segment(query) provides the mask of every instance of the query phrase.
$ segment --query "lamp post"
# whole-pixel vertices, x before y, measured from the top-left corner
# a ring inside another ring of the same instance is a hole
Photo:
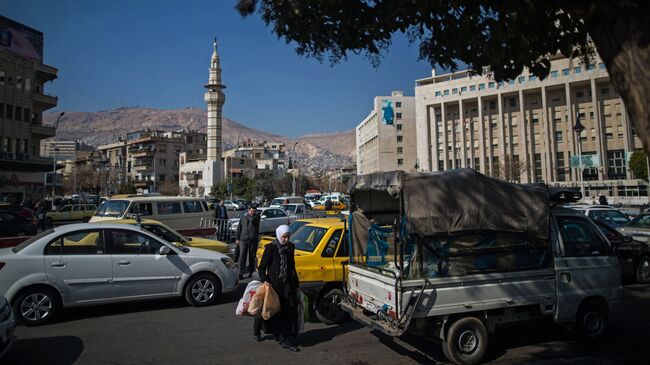
[[[584,178],[583,173],[585,166],[582,156],[581,143],[581,134],[585,128],[580,122],[580,117],[578,112],[576,112],[576,120],[575,124],[572,129],[573,129],[577,136],[577,146],[579,161],[580,181],[582,198],[584,201],[585,197],[584,182]]]
[[[59,149],[58,149],[56,137],[56,132],[58,128],[61,117],[64,115],[64,112],[60,112],[58,116],[55,123],[54,127],[55,131],[53,138],[54,148],[53,169],[52,180],[52,209],[54,209],[55,188],[56,172],[56,167],[57,153]]]

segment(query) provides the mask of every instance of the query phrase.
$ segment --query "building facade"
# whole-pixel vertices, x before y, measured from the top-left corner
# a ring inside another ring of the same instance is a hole
[[[647,184],[634,178],[626,165],[628,156],[642,145],[630,123],[622,100],[611,84],[604,63],[599,59],[588,65],[576,59],[557,58],[552,60],[550,74],[544,81],[527,72],[508,82],[496,82],[488,76],[473,76],[467,71],[438,75],[433,70],[432,77],[417,80],[415,90],[418,157],[422,171],[438,171],[469,167],[489,175],[517,182],[543,182],[551,185],[580,187],[580,168],[571,168],[571,157],[583,155],[594,167],[583,168],[582,175],[586,198],[601,194],[614,197],[647,196]],[[574,129],[577,120],[585,127],[579,137]]]
[[[43,33],[4,17],[0,16],[0,171],[0,201],[18,202],[38,199],[51,192],[51,187],[46,180],[47,173],[53,170],[53,160],[40,156],[40,140],[55,136],[55,128],[43,125],[43,112],[57,106],[58,98],[44,92],[45,84],[57,78],[57,69],[43,63]]]
[[[75,160],[77,153],[79,143],[75,141],[58,140],[52,139],[45,140],[40,140],[40,153],[41,157],[54,158],[58,161]]]
[[[402,91],[393,91],[390,96],[378,96],[374,98],[373,109],[369,114],[356,128],[356,151],[357,175],[377,172],[398,170],[413,171],[419,169],[417,157],[415,116],[415,97],[409,96],[404,96]]]

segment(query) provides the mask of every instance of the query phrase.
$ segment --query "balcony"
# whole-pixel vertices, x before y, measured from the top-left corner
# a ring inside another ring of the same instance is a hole
[[[58,102],[58,97],[50,95],[45,94],[33,93],[32,96],[34,110],[38,110],[41,111],[46,110],[52,108],[56,106]]]
[[[42,83],[56,79],[57,77],[58,70],[54,67],[47,65],[41,63],[36,65],[35,70],[35,75],[38,81],[42,82]]]
[[[136,188],[146,188],[152,185],[153,185],[154,182],[152,180],[136,179],[131,181]]]
[[[32,124],[31,127],[31,131],[32,135],[33,135],[44,138],[49,138],[55,136],[56,131],[54,127],[52,126],[46,126],[39,124]]]
[[[154,156],[155,152],[148,148],[131,148],[130,147],[129,152],[133,158],[146,157],[150,157]]]
[[[202,173],[186,173],[185,176],[187,183],[190,187],[198,187],[199,183],[199,181],[202,177]]]

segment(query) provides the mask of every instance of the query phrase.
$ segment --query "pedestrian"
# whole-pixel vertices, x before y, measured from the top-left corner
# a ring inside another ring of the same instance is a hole
[[[255,270],[255,255],[259,240],[259,234],[260,216],[256,214],[256,207],[251,206],[245,215],[240,219],[236,233],[236,244],[240,246],[239,266],[240,270],[239,278],[242,279],[246,272],[250,278]],[[248,266],[246,266],[247,260],[248,258]]]
[[[608,205],[608,202],[606,197],[604,196],[606,195],[601,194],[599,198],[599,204],[602,205]]]
[[[592,204],[596,205],[597,203],[598,205],[598,201],[597,201],[595,196],[592,196]]]
[[[332,210],[333,206],[333,204],[331,200],[331,198],[327,198],[324,205],[325,205],[325,210]]]
[[[224,204],[224,199],[220,199],[219,203],[215,208],[214,219],[215,217],[215,225],[217,229],[218,237],[221,241],[225,239],[228,231],[228,216],[227,209]]]
[[[45,203],[43,200],[39,200],[36,204],[34,214],[34,216],[37,222],[37,227],[40,231],[44,231],[46,229],[45,224]]]
[[[294,252],[296,247],[289,241],[290,237],[288,225],[281,225],[276,230],[276,239],[273,243],[266,245],[258,267],[260,280],[269,283],[278,296],[280,303],[280,311],[266,321],[256,316],[254,320],[254,337],[258,342],[262,340],[260,331],[263,324],[266,333],[271,333],[285,349],[295,352],[299,351],[295,344],[299,331],[299,323],[298,318],[299,314],[298,291],[299,281],[295,266]]]

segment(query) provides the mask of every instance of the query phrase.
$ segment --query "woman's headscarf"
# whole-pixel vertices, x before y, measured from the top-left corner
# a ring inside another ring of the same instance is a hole
[[[276,230],[276,237],[279,243],[281,243],[281,237],[287,233],[289,233],[289,226],[287,225],[280,225]]]
[[[276,230],[276,235],[279,252],[280,260],[279,276],[280,280],[284,281],[287,279],[288,267],[287,268],[288,261],[287,257],[288,251],[288,245],[283,245],[282,242],[281,237],[289,232],[289,227],[286,225],[280,225]]]

